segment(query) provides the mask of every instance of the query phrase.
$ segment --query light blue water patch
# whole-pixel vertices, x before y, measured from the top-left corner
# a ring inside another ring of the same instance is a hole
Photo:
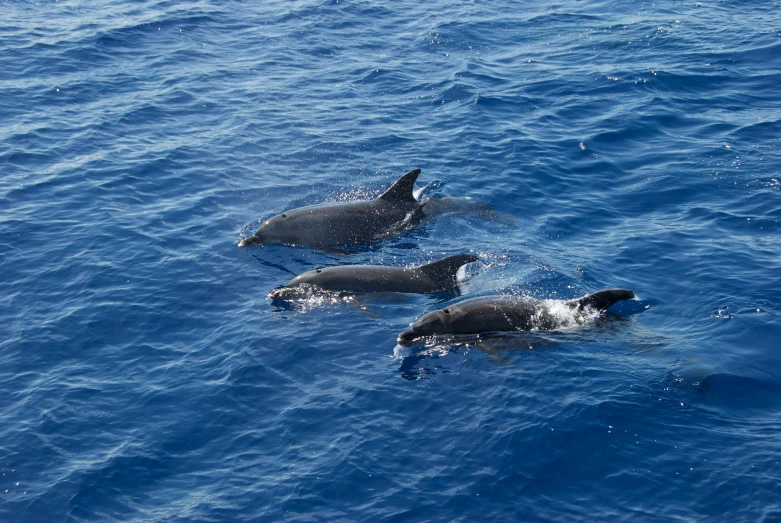
[[[74,1],[1,2],[0,55],[0,518],[4,521],[312,521],[411,521],[669,519],[775,520],[781,517],[780,409],[781,270],[781,31],[777,2],[699,2],[493,3],[305,1],[259,3],[142,1],[125,4]],[[266,218],[303,205],[376,197],[401,174],[420,167],[419,197],[474,198],[511,221],[449,213],[350,255],[283,246],[237,249],[238,238]],[[603,320],[564,332],[500,335],[400,350],[395,339],[423,314],[470,297],[510,292],[542,299],[567,299],[613,287],[633,289],[642,300],[622,304]],[[307,270],[346,263],[416,265],[463,251],[480,255],[482,262],[453,294],[363,297],[285,307],[268,302],[267,293]]]

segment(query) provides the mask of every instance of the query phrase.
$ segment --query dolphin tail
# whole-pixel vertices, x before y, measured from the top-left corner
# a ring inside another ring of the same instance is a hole
[[[417,269],[436,282],[441,284],[446,288],[451,287],[456,280],[457,272],[463,265],[479,261],[479,257],[471,254],[454,255],[419,267]]]
[[[625,289],[610,289],[596,292],[574,300],[571,303],[579,308],[593,307],[602,312],[619,301],[635,299],[635,295],[631,290]]]
[[[415,182],[421,171],[420,169],[415,169],[410,171],[397,180],[388,190],[379,197],[381,199],[392,202],[416,202],[413,192]]]

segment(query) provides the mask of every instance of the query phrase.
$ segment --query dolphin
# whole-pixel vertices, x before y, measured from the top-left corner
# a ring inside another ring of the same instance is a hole
[[[466,254],[459,254],[417,267],[400,267],[369,265],[348,265],[325,268],[303,273],[292,279],[285,287],[273,290],[268,296],[273,300],[289,299],[302,296],[310,289],[314,288],[330,291],[339,291],[369,293],[373,292],[434,293],[454,288],[457,284],[456,276],[460,267],[480,260],[476,255]]]
[[[372,242],[399,234],[418,225],[423,219],[422,204],[413,195],[414,184],[421,170],[416,168],[403,175],[382,195],[372,200],[313,205],[290,210],[266,220],[257,230],[254,235],[241,240],[238,247],[272,243],[293,245],[323,250],[333,250]]]
[[[446,308],[428,313],[415,322],[410,330],[401,333],[398,337],[398,343],[410,342],[425,336],[445,334],[475,334],[494,331],[512,331],[551,330],[572,325],[583,324],[595,314],[601,314],[612,305],[620,301],[634,299],[636,295],[629,289],[611,289],[601,291],[571,300],[536,300],[530,297],[496,296],[488,296],[469,299]]]

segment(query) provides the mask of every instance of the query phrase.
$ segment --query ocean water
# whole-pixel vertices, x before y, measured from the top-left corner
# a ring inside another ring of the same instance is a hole
[[[0,1],[0,519],[7,521],[254,521],[781,520],[781,16],[775,1],[385,2],[339,0],[212,2]],[[420,168],[419,197],[474,196],[515,220],[514,224],[453,214],[348,256],[284,246],[239,249],[236,243],[263,219],[301,205],[373,197],[411,168]],[[571,329],[397,346],[395,337],[424,313],[473,296],[508,293],[563,300],[612,286],[631,288],[642,306]],[[349,263],[413,265],[463,251],[481,256],[457,292],[428,296],[360,296],[277,304],[266,294],[306,269]]]

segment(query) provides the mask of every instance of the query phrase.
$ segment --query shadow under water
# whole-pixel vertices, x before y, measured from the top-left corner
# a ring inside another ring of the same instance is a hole
[[[440,337],[428,340],[424,346],[404,346],[397,344],[393,351],[393,357],[402,360],[399,369],[401,377],[407,380],[416,380],[430,378],[438,372],[446,373],[450,372],[447,366],[442,365],[426,366],[419,367],[419,363],[429,360],[437,360],[456,351],[475,349],[489,356],[489,362],[496,364],[512,364],[505,354],[511,351],[557,348],[562,342],[549,332],[545,333],[531,332],[519,332],[515,333],[488,333],[477,335]]]

